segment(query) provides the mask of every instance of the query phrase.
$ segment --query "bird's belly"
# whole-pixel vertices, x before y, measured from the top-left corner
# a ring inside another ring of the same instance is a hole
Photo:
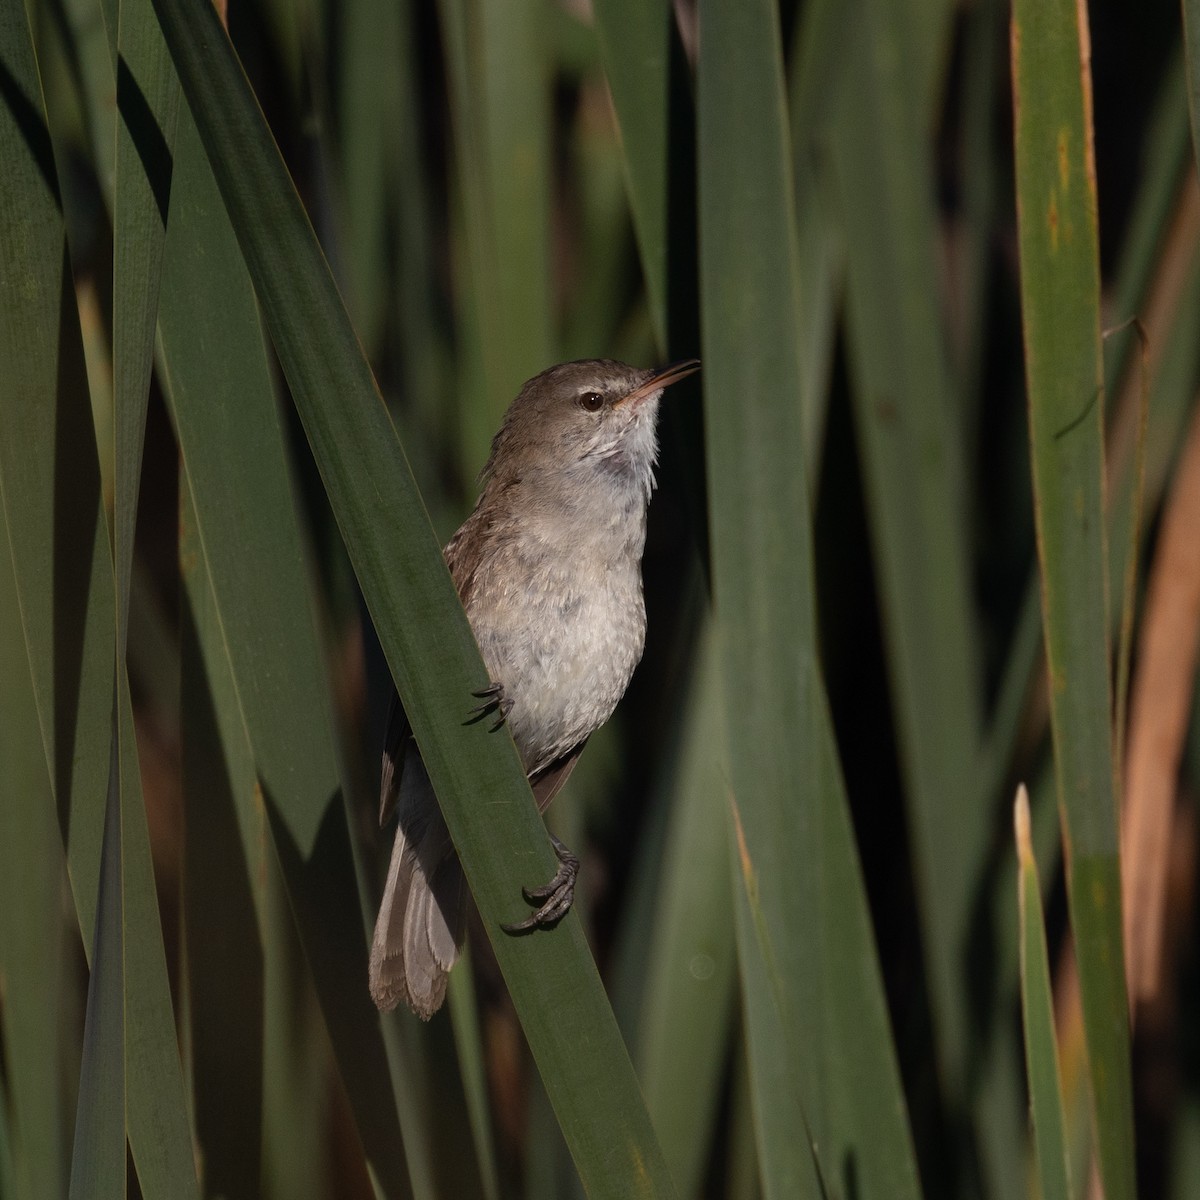
[[[605,579],[599,587],[561,586],[539,595],[526,592],[486,606],[469,605],[468,613],[491,678],[503,685],[505,698],[512,702],[507,721],[527,771],[533,774],[582,742],[610,717],[628,684],[644,647],[645,620],[639,572],[627,579]]]

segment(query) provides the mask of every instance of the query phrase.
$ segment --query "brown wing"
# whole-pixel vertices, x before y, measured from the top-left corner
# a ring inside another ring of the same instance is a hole
[[[491,525],[491,519],[481,501],[444,548],[444,556],[461,601],[466,607],[474,588],[476,572],[481,562]]]
[[[586,744],[585,740],[530,778],[530,784],[540,812],[544,812],[554,798],[565,784],[579,757]]]

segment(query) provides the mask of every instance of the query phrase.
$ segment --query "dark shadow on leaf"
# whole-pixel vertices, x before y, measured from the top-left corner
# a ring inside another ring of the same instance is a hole
[[[410,1197],[411,1191],[379,1014],[369,996],[367,980],[368,952],[345,811],[340,792],[330,798],[316,836],[312,854],[305,860],[276,801],[263,789],[264,804],[300,936],[343,1078],[348,1068],[355,1072],[346,1089],[365,1153],[384,1196]]]
[[[173,157],[167,140],[146,97],[123,56],[118,59],[117,74],[117,97],[118,109],[139,156],[144,172],[153,192],[161,221],[165,227],[167,221],[173,165]]]
[[[40,97],[35,101],[26,95],[9,67],[6,53],[0,56],[0,94],[32,156],[44,183],[61,213],[62,207],[52,144],[41,109]],[[0,46],[0,51],[10,52],[10,48]]]
[[[235,799],[192,608],[185,595],[181,615],[181,708],[184,823],[184,898],[191,1015],[196,1134],[204,1157],[206,1190],[236,1200],[252,1200],[260,1194],[263,1096],[264,957],[259,937],[249,863],[244,852]]]
[[[102,518],[100,480],[79,324],[68,257],[64,246],[61,274],[54,464],[53,566],[54,783],[60,828],[65,843],[69,848],[75,750],[85,637],[90,593],[97,570],[105,569],[108,550],[106,537],[97,537],[97,527]]]

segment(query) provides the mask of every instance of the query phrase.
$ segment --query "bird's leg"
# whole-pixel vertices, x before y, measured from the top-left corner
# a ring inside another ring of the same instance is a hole
[[[505,696],[503,684],[493,681],[485,688],[472,692],[473,696],[484,702],[469,711],[467,724],[472,724],[495,712],[499,713],[497,720],[489,727],[489,732],[495,732],[504,724],[513,706],[513,700]]]
[[[579,860],[565,845],[561,840],[551,833],[550,839],[560,865],[554,876],[546,885],[533,889],[523,889],[523,894],[529,903],[540,905],[527,919],[514,924],[502,925],[502,929],[509,934],[524,934],[538,928],[551,926],[558,922],[570,909],[574,896],[575,883],[579,868]]]

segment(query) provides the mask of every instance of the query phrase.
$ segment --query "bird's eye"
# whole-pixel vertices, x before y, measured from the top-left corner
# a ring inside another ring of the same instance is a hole
[[[604,401],[603,396],[597,392],[585,392],[579,398],[579,403],[587,412],[597,412],[603,407]]]

